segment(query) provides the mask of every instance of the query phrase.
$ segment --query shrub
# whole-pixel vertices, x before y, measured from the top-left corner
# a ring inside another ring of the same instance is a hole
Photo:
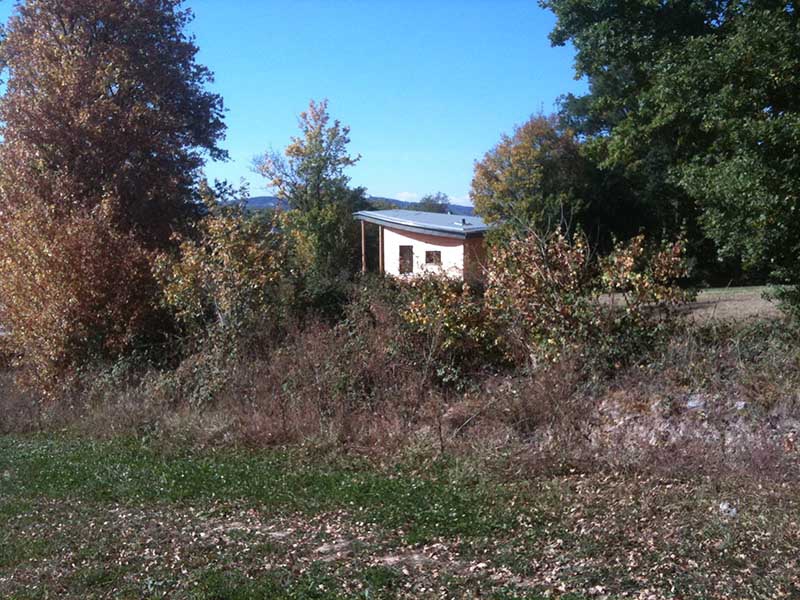
[[[460,280],[436,275],[415,278],[406,284],[402,284],[402,304],[400,311],[405,327],[407,350],[415,366],[436,381],[455,387],[463,387],[465,375],[502,363],[505,356],[505,350],[500,332],[485,304],[482,291]]]
[[[344,190],[342,201],[302,211],[296,210],[286,211],[284,220],[285,232],[291,240],[291,253],[289,257],[298,289],[298,308],[302,311],[312,311],[333,319],[341,318],[344,306],[348,300],[350,283],[356,270],[358,241],[358,229],[352,215],[357,208],[361,195],[360,191]]]
[[[598,351],[617,367],[633,356],[640,355],[673,328],[676,323],[677,308],[694,299],[695,293],[680,286],[680,281],[685,281],[688,275],[684,241],[665,242],[660,246],[648,249],[644,235],[640,235],[625,243],[618,243],[611,254],[600,261],[600,277],[603,291],[609,294],[610,302],[603,314],[603,328],[598,343]]]
[[[165,318],[156,305],[157,285],[150,271],[151,254],[131,235],[122,232],[113,225],[113,205],[107,204],[97,209],[66,216],[36,209],[18,208],[6,212],[0,230],[0,265],[3,275],[0,279],[0,321],[9,331],[9,340],[16,351],[22,355],[30,375],[29,382],[40,387],[50,387],[59,379],[73,375],[78,367],[94,360],[112,360],[153,339],[146,339],[165,329]]]
[[[155,272],[163,290],[163,303],[171,311],[185,336],[196,345],[212,333],[221,333],[224,339],[240,341],[269,338],[285,324],[292,305],[291,285],[287,277],[287,242],[281,231],[281,217],[265,218],[249,216],[238,206],[218,206],[198,224],[196,238],[176,237],[179,246],[177,256],[162,253],[156,261]]]
[[[33,431],[39,426],[37,398],[28,390],[20,389],[12,371],[0,368],[0,435],[25,433]]]
[[[492,248],[488,276],[487,300],[492,314],[501,321],[522,355],[536,360],[540,357],[553,358],[561,353],[564,345],[588,339],[598,327],[598,306],[596,302],[598,283],[595,264],[585,237],[578,235],[573,239],[558,233],[542,236],[532,232],[525,238],[511,238],[507,243]]]
[[[796,323],[800,323],[800,286],[794,285],[777,285],[763,295],[768,299],[772,299],[776,300],[781,311]]]
[[[584,350],[584,356],[598,356],[613,362],[623,361],[652,340],[674,314],[673,308],[690,298],[676,283],[686,274],[682,243],[677,242],[652,251],[647,251],[644,236],[638,236],[626,244],[618,244],[611,256],[598,260],[594,257],[584,234],[567,235],[557,232],[542,236],[532,231],[525,237],[514,238],[494,249],[490,258],[487,299],[493,317],[503,323],[518,350],[517,358],[526,358],[535,363]]]
[[[403,348],[402,323],[397,310],[397,288],[390,282],[365,279],[360,281],[341,321],[333,326],[323,321],[308,323],[301,329],[291,331],[287,339],[269,358],[252,366],[254,372],[245,379],[240,378],[241,388],[235,383],[228,392],[233,399],[252,397],[251,408],[242,416],[247,438],[257,444],[292,441],[321,437],[337,443],[377,446],[384,449],[403,436],[418,420],[420,411],[431,397],[421,374],[408,358]]]
[[[619,295],[623,300],[625,313],[635,320],[643,321],[655,312],[668,312],[692,299],[692,292],[682,289],[677,283],[688,276],[683,241],[668,243],[654,250],[648,251],[644,235],[638,235],[625,244],[617,244],[613,253],[601,261],[601,277],[604,290]]]

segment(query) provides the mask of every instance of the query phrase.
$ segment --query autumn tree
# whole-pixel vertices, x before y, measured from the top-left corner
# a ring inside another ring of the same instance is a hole
[[[350,128],[329,116],[327,99],[317,103],[312,100],[307,111],[301,113],[298,120],[300,135],[293,138],[283,153],[271,152],[256,159],[254,169],[267,179],[278,195],[291,209],[286,219],[287,226],[294,239],[293,247],[298,272],[304,273],[310,302],[326,309],[342,300],[342,285],[356,270],[358,258],[358,230],[352,214],[365,204],[363,188],[350,188],[346,169],[356,164],[361,157],[348,154]]]
[[[435,192],[437,193],[427,194],[419,201],[418,206],[419,210],[427,212],[438,213],[446,213],[449,208],[450,200],[448,196],[441,192]]]
[[[497,229],[501,237],[510,230],[524,236],[532,229],[539,234],[559,230],[563,232],[582,230],[594,249],[603,253],[611,252],[616,240],[627,240],[643,232],[657,238],[664,233],[663,222],[635,190],[621,169],[600,165],[591,148],[575,130],[560,116],[537,115],[515,129],[512,135],[503,135],[499,143],[475,164],[471,195],[477,213],[491,222],[502,222],[505,226]],[[681,229],[677,227],[666,232],[678,235]]]
[[[184,32],[192,14],[177,0],[29,0],[19,4],[7,25],[1,52],[7,85],[0,102],[0,258],[0,320],[41,375],[62,375],[89,358],[112,358],[164,326],[156,308],[157,286],[150,271],[151,253],[169,246],[172,231],[183,227],[196,211],[194,192],[196,178],[205,156],[222,159],[226,154],[217,146],[224,132],[221,97],[205,90],[212,74],[196,62],[197,46]]]
[[[587,166],[580,152],[579,147],[570,130],[561,128],[556,117],[537,115],[515,129],[512,135],[503,135],[499,143],[475,164],[470,196],[477,212],[489,222],[502,222],[519,232],[532,228],[540,232],[556,230],[566,223],[572,223],[584,207],[587,184]]]

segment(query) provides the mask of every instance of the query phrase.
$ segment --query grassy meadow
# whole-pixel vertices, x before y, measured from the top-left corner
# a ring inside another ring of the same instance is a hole
[[[379,460],[326,455],[313,451],[194,450],[133,440],[93,441],[62,436],[3,437],[0,441],[0,593],[6,598],[186,598],[209,599],[291,598],[692,598],[795,598],[799,588],[800,524],[797,517],[800,502],[792,486],[712,477],[679,478],[575,471],[528,479],[508,462],[489,471],[466,458],[408,457],[390,466]]]

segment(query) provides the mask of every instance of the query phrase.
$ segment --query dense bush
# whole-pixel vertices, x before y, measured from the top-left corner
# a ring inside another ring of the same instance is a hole
[[[616,366],[651,349],[653,344],[676,326],[679,307],[694,299],[696,292],[681,287],[688,275],[684,241],[664,242],[657,246],[648,248],[644,236],[638,235],[625,244],[617,244],[613,252],[600,261],[602,289],[610,295],[610,308],[602,313],[604,319],[602,337],[596,341],[599,351]]]
[[[194,237],[176,237],[179,246],[177,254],[161,254],[155,264],[155,271],[162,289],[164,306],[173,314],[183,333],[191,342],[200,343],[212,332],[222,334],[226,340],[240,342],[259,337],[263,340],[273,337],[287,321],[293,304],[292,284],[288,276],[287,259],[289,252],[286,236],[281,232],[281,217],[267,218],[247,215],[239,206],[211,206],[212,213],[199,221]]]
[[[287,211],[282,222],[292,250],[288,256],[298,291],[298,310],[302,312],[317,312],[334,319],[339,318],[348,299],[351,281],[356,270],[358,242],[358,227],[352,215],[359,207],[360,191],[344,190],[339,202],[302,211],[297,210]]]
[[[399,308],[405,328],[399,334],[403,337],[414,365],[438,382],[462,388],[467,377],[506,362],[506,349],[499,325],[488,310],[484,301],[482,290],[473,288],[463,281],[442,276],[432,275],[419,277],[401,285],[400,297],[402,302]]]
[[[626,244],[619,244],[609,256],[598,260],[593,256],[586,238],[581,234],[568,236],[560,232],[543,235],[532,232],[524,237],[517,237],[495,247],[490,258],[487,298],[493,317],[503,323],[510,339],[517,345],[519,357],[525,356],[534,363],[577,352],[616,364],[647,346],[658,332],[670,324],[676,306],[689,299],[689,295],[677,285],[686,273],[682,244],[678,242],[648,251],[643,236],[638,236]]]
[[[77,213],[67,217],[36,209],[16,208],[0,225],[0,265],[3,275],[0,279],[0,321],[8,328],[9,340],[18,353],[24,355],[24,363],[37,387],[50,387],[56,380],[71,377],[78,367],[98,359],[116,359],[138,347],[153,342],[153,334],[164,330],[165,319],[156,306],[157,286],[151,274],[151,255],[133,235],[118,231],[108,213],[113,207],[103,206],[96,210]]]
[[[564,345],[588,339],[597,328],[599,282],[596,275],[597,268],[585,239],[581,236],[570,239],[559,233],[543,237],[531,232],[526,238],[514,238],[493,248],[490,259],[487,293],[487,300],[493,314],[502,321],[510,338],[522,352],[517,358],[529,357],[536,361],[541,356],[552,358],[561,352]]]
[[[777,285],[764,296],[771,299],[777,300],[780,308],[787,316],[791,317],[796,324],[800,324],[800,286],[794,285]]]

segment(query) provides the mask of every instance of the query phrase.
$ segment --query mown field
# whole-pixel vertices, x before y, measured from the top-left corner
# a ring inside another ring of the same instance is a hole
[[[780,312],[777,302],[766,299],[765,295],[770,289],[765,286],[743,286],[745,287],[711,288],[700,291],[695,301],[689,305],[688,309],[695,318],[704,319],[714,318],[721,319],[735,319],[774,318],[779,316]]]
[[[7,598],[396,598],[788,598],[800,595],[800,502],[793,485],[712,478],[674,479],[618,474],[568,472],[528,481],[524,472],[504,472],[498,465],[493,476],[465,459],[408,458],[390,468],[375,460],[332,458],[303,451],[162,449],[147,441],[90,441],[66,438],[4,436],[0,440],[0,596]]]

